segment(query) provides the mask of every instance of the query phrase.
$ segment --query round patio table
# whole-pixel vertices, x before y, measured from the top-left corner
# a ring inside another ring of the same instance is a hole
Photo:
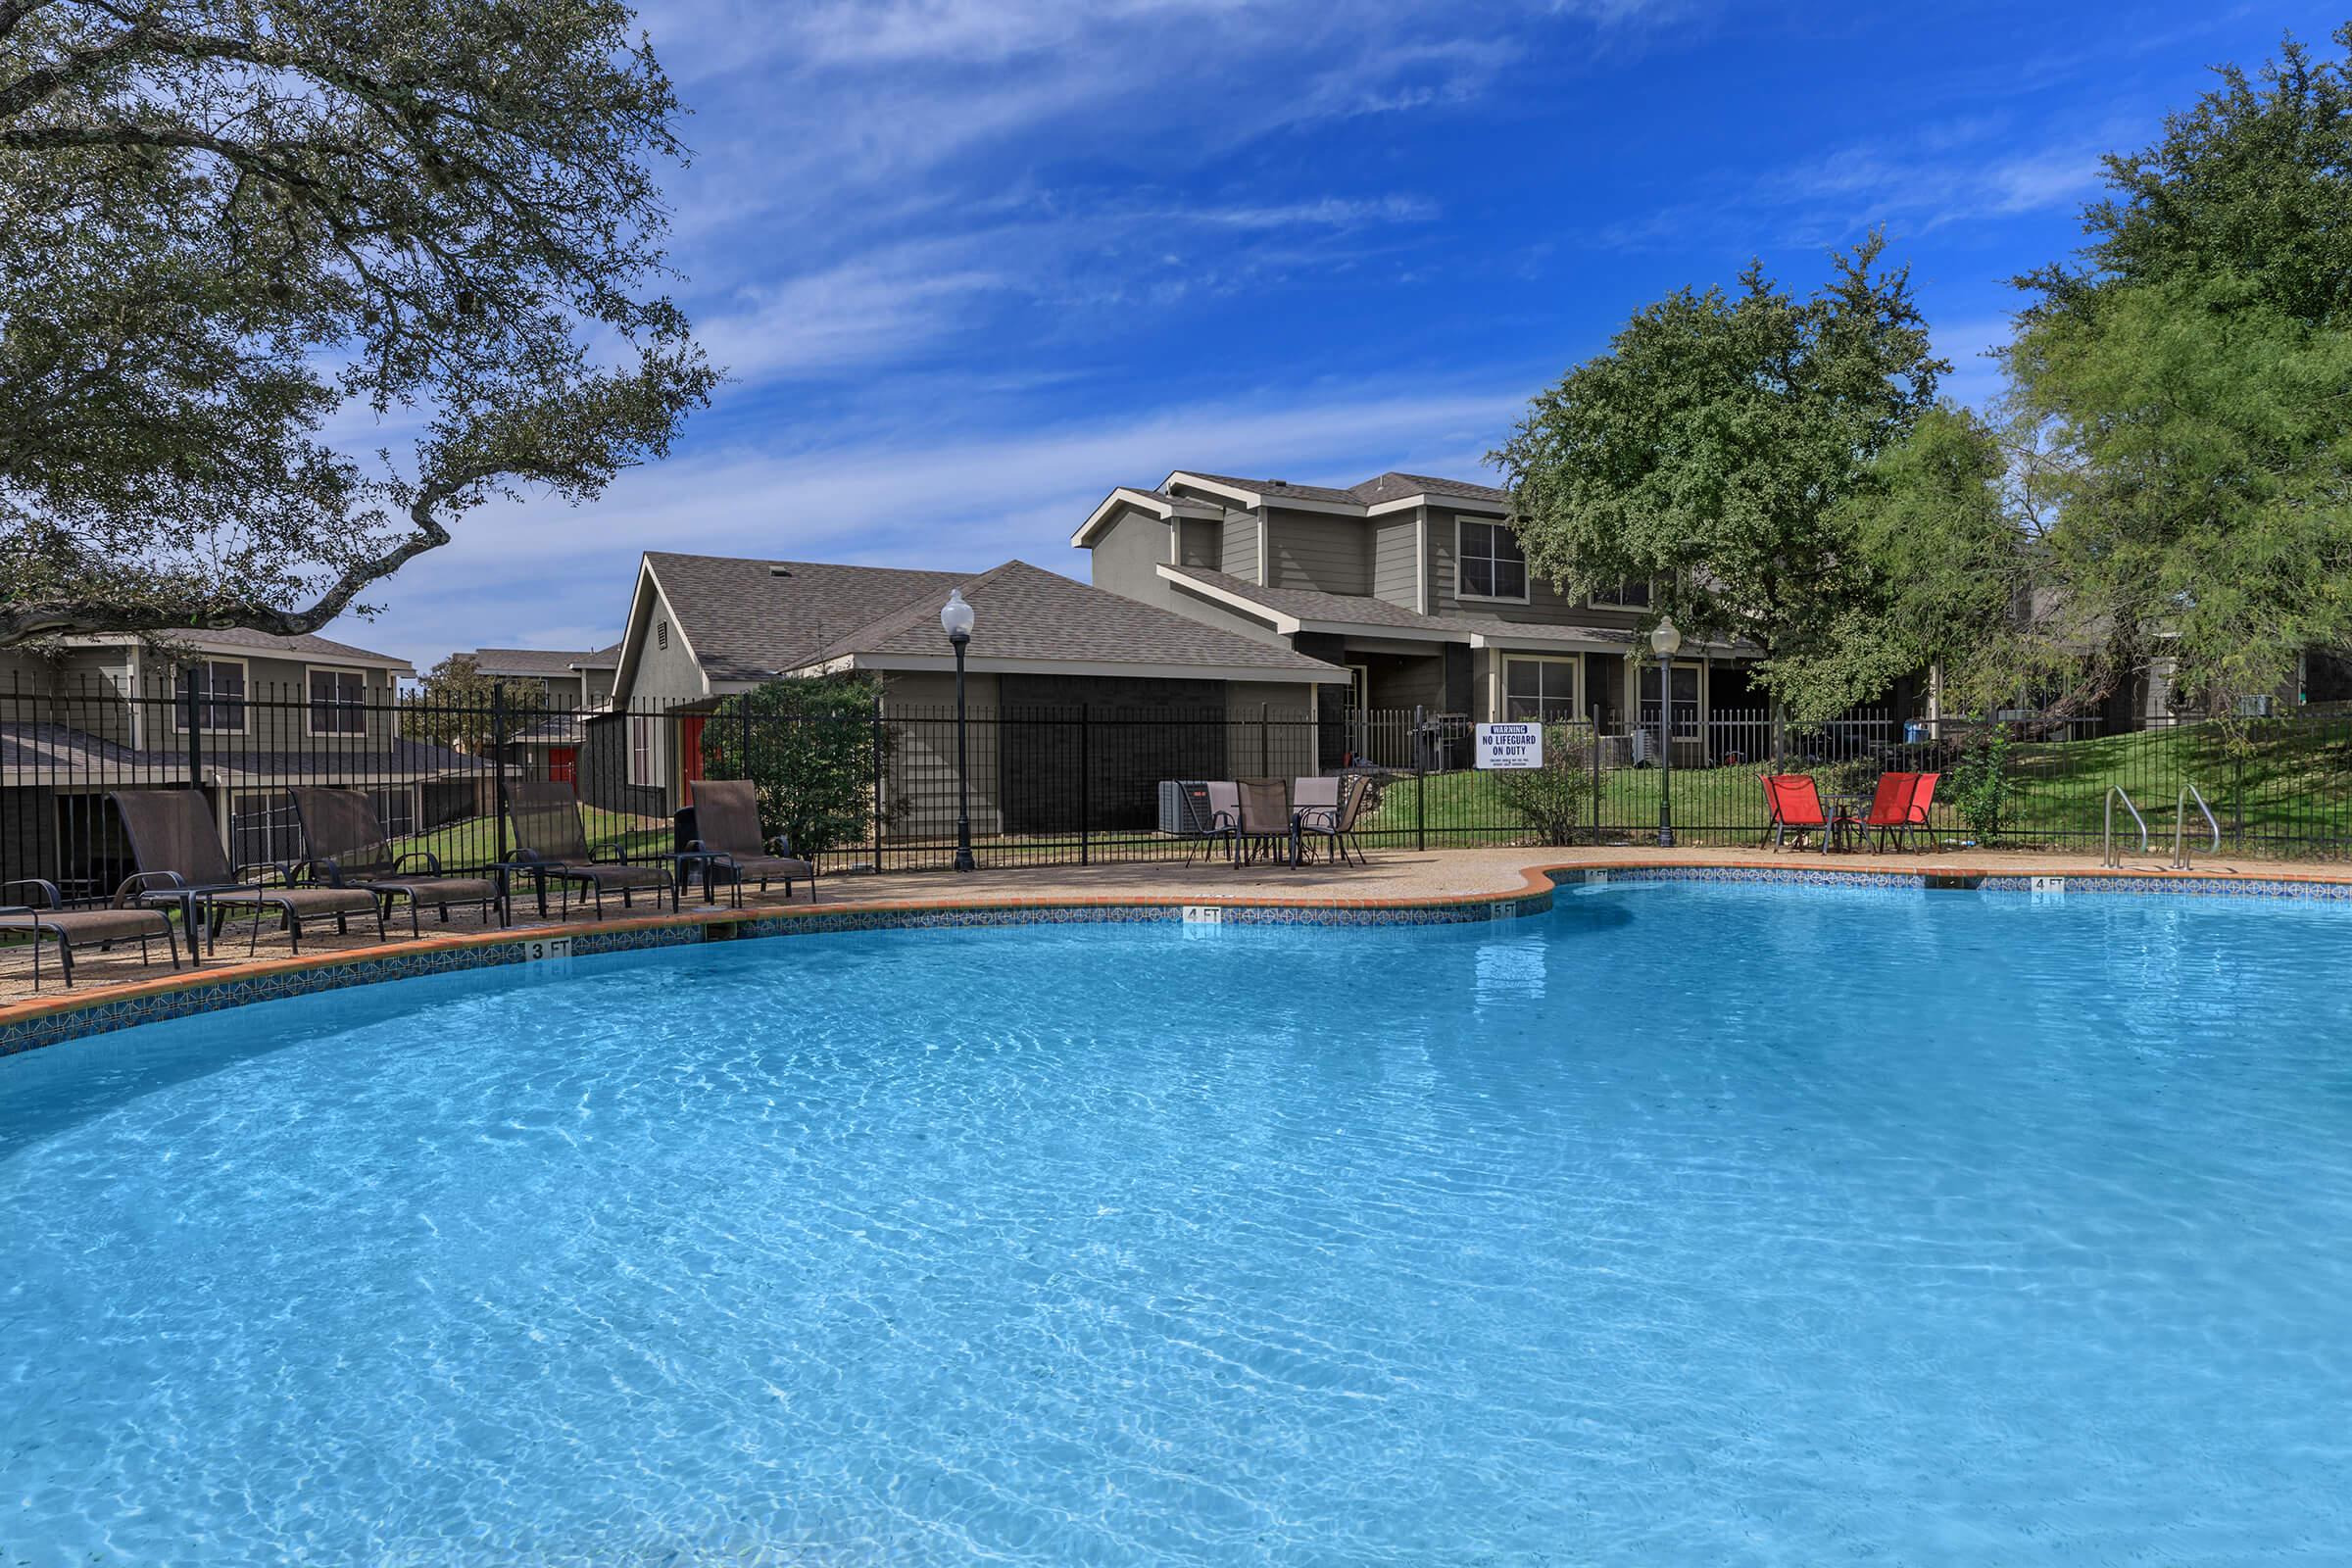
[[[1823,854],[1829,854],[1835,849],[1849,852],[1859,850],[1863,832],[1864,813],[1871,797],[1860,793],[1834,793],[1821,796],[1830,824],[1823,835]]]

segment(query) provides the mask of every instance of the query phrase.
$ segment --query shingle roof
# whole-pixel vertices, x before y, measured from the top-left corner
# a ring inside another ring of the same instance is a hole
[[[182,628],[163,629],[151,634],[159,639],[201,645],[220,645],[270,652],[408,667],[407,660],[310,634],[282,636],[240,628]]]
[[[1193,566],[1169,566],[1168,570],[1299,620],[1391,626],[1402,629],[1430,630],[1447,628],[1447,622],[1376,598],[1298,589],[1263,588],[1240,578],[1207,568]]]
[[[48,721],[0,721],[0,770],[16,781],[69,790],[113,784],[168,786],[185,779],[188,755],[183,746],[137,751],[70,726]],[[485,772],[488,762],[436,744],[395,737],[351,742],[351,751],[335,745],[305,752],[246,751],[231,737],[213,742],[200,756],[207,773],[237,775],[250,782],[270,777],[322,783]]]
[[[1218,474],[1197,469],[1179,469],[1180,473],[1274,498],[1290,498],[1368,507],[1422,494],[1507,505],[1508,491],[1480,482],[1390,471],[1349,487],[1338,488]],[[1155,496],[1164,492],[1145,491]]]
[[[1018,560],[958,583],[976,616],[969,657],[986,660],[1245,668],[1274,674],[1337,674],[1336,667],[1277,644],[1262,642],[1099,589]],[[841,638],[808,662],[811,663],[852,655],[939,655],[945,642],[937,622],[939,597],[927,595]]]
[[[1352,487],[1350,493],[1366,505],[1376,505],[1417,494],[1447,496],[1497,503],[1508,503],[1508,490],[1475,482],[1390,471]]]
[[[612,667],[617,662],[618,643],[605,649],[592,651],[570,651],[502,648],[481,648],[473,650],[470,656],[480,669],[491,672],[556,676],[570,675],[578,665],[601,668]]]
[[[814,662],[817,655],[849,633],[913,602],[928,600],[935,611],[950,589],[969,580],[968,572],[905,569],[648,552],[646,558],[682,631],[711,680],[757,681]]]

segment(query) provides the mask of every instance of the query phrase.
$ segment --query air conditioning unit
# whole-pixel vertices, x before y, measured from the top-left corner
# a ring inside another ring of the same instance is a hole
[[[1161,834],[1183,836],[1198,832],[1197,822],[1206,817],[1206,786],[1203,780],[1160,780],[1157,786],[1157,806],[1156,830]],[[1186,792],[1191,792],[1198,807],[1198,813],[1186,810],[1185,800]]]

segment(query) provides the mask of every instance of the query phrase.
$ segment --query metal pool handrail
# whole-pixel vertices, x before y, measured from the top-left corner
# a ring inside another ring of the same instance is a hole
[[[2201,793],[2193,783],[2184,782],[2177,803],[2173,869],[2187,869],[2191,867],[2192,853],[2184,841],[2185,807],[2192,798],[2207,821],[2211,836],[2210,854],[2218,854],[2222,845],[2218,822]]]
[[[2120,866],[2121,858],[2115,848],[2113,836],[2113,808],[2119,798],[2139,829],[2140,841],[2139,853],[2144,856],[2148,851],[2148,834],[2146,824],[2123,786],[2112,785],[2106,797],[2103,841],[2104,854],[2101,865],[2112,867]]]

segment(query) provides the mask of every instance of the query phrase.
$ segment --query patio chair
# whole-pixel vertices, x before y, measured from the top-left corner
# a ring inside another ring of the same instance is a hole
[[[43,879],[27,878],[0,883],[0,897],[17,890],[29,890],[37,896],[36,902],[0,907],[0,935],[30,932],[35,991],[41,984],[41,946],[45,938],[56,945],[61,975],[68,990],[73,987],[74,944],[95,944],[100,952],[110,951],[116,942],[137,940],[143,967],[151,963],[150,938],[162,936],[173,970],[179,967],[178,949],[167,912],[138,903],[135,892],[127,882],[108,904],[67,906],[56,884]]]
[[[1860,822],[1860,828],[1871,835],[1874,852],[1883,852],[1890,833],[1899,848],[1906,830],[1914,824],[1911,812],[1915,794],[1921,775],[1911,772],[1886,771],[1880,775],[1867,813]]]
[[[197,790],[112,792],[109,797],[123,826],[136,870],[122,890],[150,905],[174,904],[180,908],[192,962],[197,959],[196,935],[200,918],[206,930],[206,953],[214,950],[224,908],[250,908],[254,917],[248,953],[256,952],[263,919],[273,909],[280,916],[297,955],[305,921],[333,917],[338,933],[347,933],[351,914],[373,914],[379,942],[386,936],[382,904],[373,893],[360,889],[294,885],[297,862],[265,867],[280,879],[275,885],[244,880],[223,852],[209,801]]]
[[[1340,800],[1342,780],[1337,774],[1294,778],[1290,783],[1290,809],[1295,823],[1310,812],[1336,812]],[[1304,851],[1303,831],[1300,840],[1301,855]]]
[[[1908,828],[1927,838],[1932,849],[1935,837],[1931,827],[1931,812],[1940,776],[1940,772],[1924,772],[1919,775],[1910,804]]]
[[[330,886],[362,888],[388,901],[407,899],[414,937],[420,937],[420,907],[436,906],[442,924],[449,924],[451,905],[481,906],[486,921],[491,910],[502,907],[498,885],[492,878],[444,876],[437,857],[426,851],[395,856],[374,803],[362,790],[295,785],[287,789],[303,833],[308,865],[315,879],[322,874]]]
[[[1300,839],[1301,855],[1308,839],[1319,837],[1329,841],[1331,856],[1344,864],[1351,849],[1357,865],[1366,863],[1357,835],[1357,826],[1369,809],[1375,795],[1370,775],[1358,772],[1335,781],[1339,800],[1329,807],[1308,805],[1295,809],[1294,816]]]
[[[1182,792],[1191,842],[1188,848],[1187,865],[1210,844],[1222,842],[1229,861],[1239,858],[1240,786],[1230,781],[1207,781]]]
[[[1298,858],[1298,831],[1290,807],[1286,786],[1281,779],[1240,780],[1236,851],[1244,861],[1253,861],[1270,849],[1295,865]]]
[[[1825,853],[1829,845],[1831,822],[1824,809],[1815,780],[1809,775],[1797,774],[1758,775],[1765,791],[1769,818],[1759,848],[1769,842],[1776,850],[1784,846],[1788,833],[1819,832]]]
[[[507,786],[507,812],[513,826],[516,849],[501,868],[508,876],[525,871],[535,878],[539,914],[546,914],[546,882],[552,876],[564,887],[564,912],[567,917],[571,891],[575,885],[592,893],[598,919],[604,918],[604,895],[609,891],[619,893],[625,910],[638,891],[653,891],[658,901],[666,890],[674,911],[677,906],[677,884],[669,866],[597,861],[588,844],[578,802],[570,783],[562,781],[514,781]]]
[[[816,869],[813,858],[795,857],[787,837],[763,838],[754,782],[700,780],[694,784],[694,833],[687,850],[702,860],[707,901],[713,898],[714,879],[722,870],[733,889],[733,906],[741,908],[743,884],[756,876],[763,893],[773,878],[782,880],[787,901],[795,878],[808,881],[810,902],[816,899]]]

